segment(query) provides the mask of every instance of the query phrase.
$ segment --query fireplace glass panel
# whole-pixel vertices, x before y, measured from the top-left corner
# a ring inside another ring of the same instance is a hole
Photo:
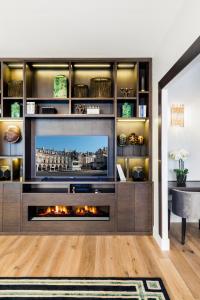
[[[29,206],[28,209],[28,220],[31,221],[109,221],[110,217],[110,211],[109,206],[71,206],[58,205],[54,206]]]

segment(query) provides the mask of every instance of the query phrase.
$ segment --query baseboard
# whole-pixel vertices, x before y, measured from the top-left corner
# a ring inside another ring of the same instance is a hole
[[[168,238],[166,239],[161,238],[161,237],[158,232],[156,228],[154,226],[153,228],[153,236],[161,250],[164,251],[169,251],[170,249],[170,240]]]

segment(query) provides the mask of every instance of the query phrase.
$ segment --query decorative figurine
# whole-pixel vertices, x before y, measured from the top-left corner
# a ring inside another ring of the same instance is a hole
[[[133,92],[133,88],[120,88],[120,91],[123,97],[129,97],[131,92],[132,90]]]
[[[132,105],[126,102],[122,105],[122,117],[125,118],[131,118],[132,116]]]
[[[118,141],[118,145],[122,147],[126,145],[127,143],[127,136],[123,133],[121,134],[117,137]]]
[[[75,114],[85,114],[86,112],[86,105],[82,104],[76,104],[75,107]]]
[[[135,133],[131,133],[128,138],[128,143],[131,145],[137,145],[138,143],[138,137]]]
[[[144,137],[142,136],[138,136],[138,143],[139,145],[143,145],[144,143]]]

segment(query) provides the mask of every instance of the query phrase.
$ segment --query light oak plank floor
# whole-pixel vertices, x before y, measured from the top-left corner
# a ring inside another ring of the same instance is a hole
[[[170,231],[171,249],[169,252],[161,252],[153,238],[146,236],[40,236],[0,236],[0,276],[99,276],[150,277],[161,277],[165,284],[169,294],[172,300],[187,300],[200,299],[200,232],[197,224],[192,224],[188,226],[186,243],[183,247],[180,243],[180,224],[173,224]]]

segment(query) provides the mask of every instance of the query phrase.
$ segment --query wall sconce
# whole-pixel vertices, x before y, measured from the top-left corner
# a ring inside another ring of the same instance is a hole
[[[171,126],[175,126],[184,127],[184,104],[172,104],[171,107]]]

